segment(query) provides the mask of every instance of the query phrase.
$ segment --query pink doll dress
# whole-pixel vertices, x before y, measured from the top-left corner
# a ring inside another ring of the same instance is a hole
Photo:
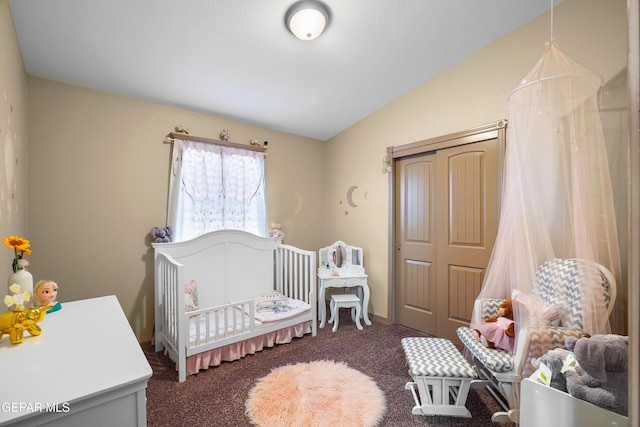
[[[505,334],[505,330],[515,321],[504,317],[499,317],[496,322],[489,322],[478,325],[476,328],[487,340],[493,343],[496,348],[500,348],[509,352],[509,353],[513,353],[514,349],[514,339]]]

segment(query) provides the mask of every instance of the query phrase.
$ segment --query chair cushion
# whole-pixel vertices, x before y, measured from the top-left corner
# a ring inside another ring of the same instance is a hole
[[[491,317],[497,316],[498,312],[498,308],[505,302],[505,299],[489,298],[478,298],[481,304],[482,310],[481,317],[483,321]]]
[[[513,370],[513,355],[503,350],[495,348],[491,349],[484,346],[481,342],[477,340],[471,328],[467,327],[461,327],[457,329],[457,334],[464,346],[470,350],[474,357],[480,361],[487,368],[495,372],[507,372]]]
[[[439,377],[472,378],[476,376],[475,370],[473,369],[454,345],[449,340],[440,338],[412,337],[407,337],[400,340],[409,366],[409,373],[415,378],[416,376]]]

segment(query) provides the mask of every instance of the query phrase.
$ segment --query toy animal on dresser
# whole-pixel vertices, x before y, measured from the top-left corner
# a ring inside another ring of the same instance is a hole
[[[611,334],[604,334],[578,339],[567,336],[565,343],[568,349],[574,352],[575,358],[579,365],[575,370],[565,372],[567,390],[573,396],[625,416],[628,415],[628,337]]]
[[[24,331],[33,336],[39,336],[43,330],[36,324],[45,318],[47,311],[50,307],[46,306],[41,307],[27,308],[21,311],[10,311],[0,315],[0,340],[5,333],[9,335],[11,344],[19,344],[23,342]]]

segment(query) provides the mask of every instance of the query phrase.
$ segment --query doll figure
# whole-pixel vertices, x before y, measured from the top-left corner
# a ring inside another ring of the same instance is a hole
[[[58,287],[57,283],[50,280],[40,280],[34,288],[34,306],[47,306],[51,307],[46,312],[49,313],[57,311],[61,309],[61,302],[56,301],[57,297]]]
[[[499,348],[507,351],[512,354],[514,350],[514,339],[515,335],[513,313],[512,300],[507,299],[497,308],[498,316],[491,317],[485,320],[483,324],[477,326],[474,330],[477,339],[481,341],[487,348]]]

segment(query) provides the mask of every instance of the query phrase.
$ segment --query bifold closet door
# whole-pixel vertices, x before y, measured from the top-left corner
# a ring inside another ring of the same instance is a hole
[[[500,171],[497,138],[459,146],[437,151],[437,180],[438,184],[437,199],[437,278],[438,282],[437,303],[437,336],[453,340],[457,338],[456,328],[469,325],[474,302],[480,292],[497,233],[499,218],[499,201],[500,191],[498,178]]]
[[[397,239],[396,252],[396,323],[434,335],[437,333],[436,306],[437,271],[436,266],[436,211],[435,207],[436,177],[436,154],[432,153],[400,159],[396,164],[396,233]]]
[[[456,340],[455,328],[469,323],[474,301],[480,290],[497,231],[499,208],[499,144],[495,138],[399,159],[396,163],[396,278],[395,310],[397,323],[441,337]]]

